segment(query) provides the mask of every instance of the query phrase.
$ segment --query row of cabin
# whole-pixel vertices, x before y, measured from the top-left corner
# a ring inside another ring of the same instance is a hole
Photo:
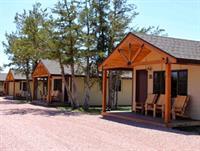
[[[129,33],[116,47],[113,51],[103,62],[98,68],[103,72],[103,84],[102,88],[98,81],[96,81],[91,89],[90,100],[90,105],[102,105],[104,110],[108,100],[108,90],[109,84],[107,74],[109,70],[128,70],[132,72],[121,79],[118,100],[118,105],[132,105],[132,111],[135,111],[135,106],[137,102],[145,102],[147,95],[152,93],[157,94],[165,94],[166,103],[168,110],[173,102],[170,101],[178,95],[189,95],[190,99],[185,113],[191,118],[200,120],[200,46],[200,42],[196,41],[156,36],[141,34],[137,34]],[[58,62],[50,60],[41,60],[38,64],[33,73],[31,78],[32,84],[32,94],[36,100],[43,100],[51,102],[59,96],[61,101],[67,101],[67,95],[62,81],[60,67]],[[6,94],[15,96],[26,90],[26,85],[25,87],[23,76],[19,76],[10,70],[5,79],[4,89]],[[84,92],[84,75],[77,72],[76,76],[78,88],[78,99],[80,104],[83,104]],[[69,85],[71,85],[71,73],[68,67],[65,67],[66,78]]]
[[[65,89],[61,74],[60,66],[58,62],[54,60],[47,60],[43,59],[45,60],[40,60],[32,74],[30,78],[30,82],[32,95],[34,100],[45,101],[49,103],[54,102],[63,102],[68,103],[68,97],[66,89]],[[23,75],[12,70],[8,70],[10,71],[6,74],[1,74],[4,75],[4,79],[2,79],[2,85],[1,92],[10,97],[17,98],[26,98],[27,88],[26,77]],[[120,80],[119,84],[118,95],[118,105],[131,105],[131,91],[127,94],[127,88],[130,89],[131,85],[131,74],[124,74]],[[101,90],[101,81],[97,78],[93,77],[94,82],[90,91],[90,100],[89,104],[93,106],[100,106],[101,104],[102,93]],[[84,77],[85,77],[83,73],[79,73],[80,69],[77,68],[76,74],[77,90],[77,97],[80,105],[82,105],[84,101]],[[71,75],[71,71],[69,67],[65,66],[64,68],[65,72],[65,77],[68,84],[71,89],[72,82]]]

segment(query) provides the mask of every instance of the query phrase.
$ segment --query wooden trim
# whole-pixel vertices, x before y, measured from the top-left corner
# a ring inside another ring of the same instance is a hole
[[[35,88],[36,90],[35,86],[36,78],[33,77],[33,86],[32,86],[33,88],[32,93],[32,97],[33,97],[32,99],[33,101],[36,97],[35,96]]]
[[[14,77],[14,76],[11,69],[10,69],[6,77],[6,81],[11,81],[15,80]]]
[[[177,64],[186,65],[200,65],[200,60],[190,59],[177,58]]]
[[[131,49],[132,45],[133,44],[129,43],[129,62],[131,59]]]
[[[6,94],[9,95],[9,82],[5,82],[7,83],[7,90]]]
[[[103,72],[102,87],[102,94],[103,92],[102,97],[102,111],[103,113],[106,112],[106,105],[107,91],[107,70],[104,69]]]
[[[152,44],[147,41],[132,33],[130,33],[132,36],[136,38],[147,45],[145,46],[148,46],[150,50],[151,49],[156,52],[163,56],[164,57],[169,58],[171,61],[171,63],[176,63],[177,61],[176,57],[175,57],[161,49]]]
[[[165,80],[165,115],[164,119],[166,125],[167,124],[170,122],[170,116],[171,110],[170,112],[171,108],[171,64],[166,64],[166,70],[165,68],[166,72],[165,70],[166,75]]]
[[[165,63],[165,60],[163,59],[159,60],[146,61],[133,63],[132,67],[133,65],[133,67],[143,65],[148,65],[157,64],[161,64]]]
[[[111,53],[108,55],[98,67],[98,70],[101,71],[102,71],[102,69],[104,65],[109,58],[114,52],[114,51],[119,49],[119,47],[127,38],[130,34],[129,32],[116,47],[112,49]]]
[[[134,67],[130,66],[129,67],[123,66],[119,66],[114,65],[110,66],[104,66],[104,69],[109,70],[115,69],[117,70],[121,69],[119,70],[125,70],[130,69],[130,70]]]
[[[48,96],[47,101],[50,102],[51,102],[51,83],[52,79],[51,76],[48,76],[48,94],[47,98]]]
[[[131,98],[132,96],[131,100],[132,99],[131,103],[131,107],[132,111],[135,111],[135,107],[134,96],[134,67],[132,70],[132,91],[131,96],[132,94]]]
[[[143,65],[147,65],[158,64],[162,64],[166,63],[166,59],[161,59],[159,60],[146,61],[133,63],[131,66],[122,66],[114,65],[106,66],[105,64],[104,69],[110,70],[115,69],[119,69],[123,70],[130,69],[130,71],[133,67]]]
[[[47,67],[43,64],[41,60],[40,60],[38,64],[36,66],[32,74],[32,77],[42,77],[50,75],[50,73]],[[46,69],[47,73],[42,73],[40,72],[45,71]],[[38,67],[39,69],[39,74],[34,72],[38,71]],[[41,71],[39,67],[42,67],[43,70]]]
[[[127,56],[123,53],[123,50],[118,49],[118,53],[121,55],[125,62],[128,62],[129,60]]]
[[[140,54],[144,47],[144,45],[143,43],[139,49],[138,49],[136,53],[133,57],[131,61],[131,65],[133,63],[139,54]]]
[[[131,33],[128,33],[120,43],[113,49],[111,54],[109,54],[109,56],[105,58],[103,62],[98,66],[98,70],[101,71],[103,66],[106,64],[112,54],[116,51],[118,51],[120,45],[130,36],[131,36],[137,41],[139,42],[137,43],[143,44],[141,43],[145,44],[145,45],[149,50],[154,51],[158,53],[165,58],[169,58],[169,62],[172,63],[177,63],[177,58],[173,56],[165,51],[159,48],[145,40],[134,34],[130,32]],[[109,68],[108,66],[107,68]]]
[[[12,82],[14,82],[13,85],[13,97],[15,100],[15,94],[16,96],[15,89],[15,81]]]

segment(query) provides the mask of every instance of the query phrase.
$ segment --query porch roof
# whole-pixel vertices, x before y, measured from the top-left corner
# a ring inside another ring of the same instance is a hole
[[[101,65],[99,65],[99,70],[102,70],[102,68],[112,69],[121,68],[127,69],[139,64],[144,64],[144,62],[140,63],[149,53],[153,51],[160,55],[161,55],[161,60],[154,61],[153,63],[168,63],[193,64],[200,64],[200,41],[187,40],[175,38],[149,35],[138,33],[129,33],[113,50],[111,54],[105,59]]]
[[[33,75],[34,77],[39,76],[57,75],[61,75],[61,69],[58,61],[57,60],[41,59],[37,65],[33,73]],[[71,70],[70,66],[65,65],[64,67],[65,75],[71,75]],[[77,75],[83,75],[83,71],[82,73],[77,64],[75,67],[76,76]]]
[[[26,76],[23,74],[19,72],[15,71],[11,69],[10,69],[7,75],[6,76],[6,81],[20,80],[26,80]],[[31,77],[30,78],[31,80]]]

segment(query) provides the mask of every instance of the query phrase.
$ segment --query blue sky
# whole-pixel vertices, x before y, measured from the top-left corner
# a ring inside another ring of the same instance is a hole
[[[134,25],[141,27],[146,27],[150,25],[159,26],[165,30],[169,37],[174,37],[186,39],[199,40],[200,42],[200,0],[129,0],[129,2],[133,2],[137,5],[137,10],[140,14],[136,17],[134,21]],[[31,9],[36,0],[0,0],[0,58],[0,66],[5,63],[8,63],[8,58],[3,52],[3,48],[1,42],[5,40],[5,32],[11,33],[11,31],[15,31],[15,25],[13,22],[16,12],[21,12],[25,9]],[[36,2],[41,2],[44,7],[52,7],[58,0],[39,0]],[[9,69],[4,69],[5,73]]]

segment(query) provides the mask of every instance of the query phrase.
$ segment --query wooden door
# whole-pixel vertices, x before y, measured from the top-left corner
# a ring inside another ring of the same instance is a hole
[[[147,81],[148,75],[146,70],[137,70],[136,73],[136,102],[140,102],[144,103],[147,97]]]

